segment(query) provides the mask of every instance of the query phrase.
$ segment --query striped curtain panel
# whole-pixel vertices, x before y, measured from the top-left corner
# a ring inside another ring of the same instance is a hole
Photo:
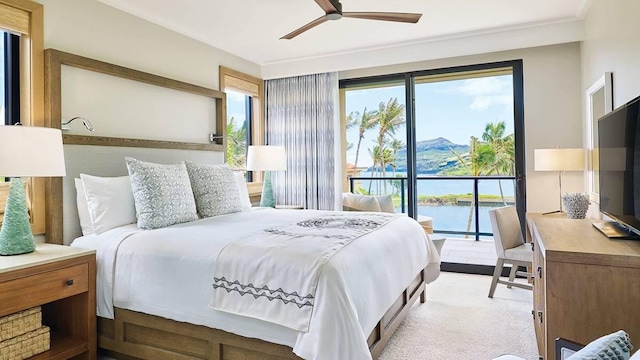
[[[335,179],[334,132],[338,106],[338,78],[336,73],[325,73],[265,81],[265,106],[266,140],[268,145],[278,145],[285,146],[287,157],[287,170],[272,172],[272,182],[276,204],[301,205],[308,209],[335,210]]]

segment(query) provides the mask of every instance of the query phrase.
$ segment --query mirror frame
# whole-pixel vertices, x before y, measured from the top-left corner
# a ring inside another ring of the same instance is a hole
[[[604,115],[613,111],[613,95],[612,72],[605,72],[604,75],[594,82],[585,92],[586,115],[585,118],[585,136],[584,140],[586,157],[585,185],[588,194],[592,203],[599,204],[599,193],[596,191],[594,178],[597,176],[598,169],[594,167],[594,157],[597,156],[597,144],[594,143],[594,138],[597,133],[597,127],[593,127],[598,119],[594,119],[593,107],[595,96],[602,90],[604,109]]]

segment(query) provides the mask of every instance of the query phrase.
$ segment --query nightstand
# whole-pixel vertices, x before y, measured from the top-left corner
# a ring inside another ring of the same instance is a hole
[[[29,359],[80,359],[95,360],[97,355],[96,340],[96,295],[95,291],[96,271],[95,251],[50,244],[37,244],[34,252],[20,255],[0,257],[0,317],[37,306],[42,306],[42,314],[43,324],[51,327],[51,341],[50,350],[32,357]]]
[[[296,210],[300,210],[304,209],[304,206],[300,205],[275,205],[275,208],[278,209],[283,209]]]

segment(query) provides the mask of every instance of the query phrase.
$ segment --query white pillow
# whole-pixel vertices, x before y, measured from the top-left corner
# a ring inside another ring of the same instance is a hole
[[[90,217],[95,234],[100,234],[113,228],[137,222],[136,216],[135,205],[130,180],[128,176],[114,177],[101,177],[84,174],[80,174],[84,189]]]
[[[251,209],[252,205],[249,197],[247,185],[244,174],[243,172],[234,172],[234,176],[236,183],[238,187],[240,198],[242,211],[247,211]]]
[[[381,208],[375,196],[349,194],[348,194],[343,198],[343,205],[354,210],[359,211],[380,212]]]
[[[82,234],[85,235],[93,234],[94,231],[89,212],[88,207],[87,201],[83,184],[81,178],[75,178],[74,180],[76,191],[76,197],[77,207]]]
[[[379,205],[382,212],[393,213],[395,213],[395,208],[393,202],[392,196],[390,195],[382,195],[378,196],[375,196],[376,200],[377,200]]]

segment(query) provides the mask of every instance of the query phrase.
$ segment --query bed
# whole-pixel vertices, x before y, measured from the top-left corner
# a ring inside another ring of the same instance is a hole
[[[399,215],[387,215],[375,229],[357,234],[334,253],[317,270],[315,301],[306,326],[277,321],[211,308],[216,265],[223,262],[220,254],[238,241],[253,239],[260,242],[266,229],[284,232],[301,223],[313,223],[330,218],[352,221],[362,215],[304,210],[253,209],[196,220],[152,230],[139,230],[135,224],[119,226],[97,235],[80,236],[74,180],[81,173],[105,177],[126,175],[125,155],[151,162],[172,164],[185,160],[206,164],[220,164],[222,160],[221,146],[201,146],[188,143],[64,135],[67,177],[49,182],[49,225],[47,241],[95,249],[98,257],[98,347],[115,358],[172,359],[368,359],[377,356],[414,303],[425,300],[426,283],[435,280],[439,271],[439,259],[433,244],[416,221]],[[155,85],[154,76],[49,49],[46,54],[47,70],[47,115],[50,126],[60,126],[60,70],[61,65],[76,66],[130,79],[141,78]],[[217,115],[225,117],[220,100],[225,98],[213,91]],[[369,214],[370,218],[358,218],[358,224],[383,215]],[[162,86],[175,83],[164,78]],[[188,84],[173,87],[183,90]]]

